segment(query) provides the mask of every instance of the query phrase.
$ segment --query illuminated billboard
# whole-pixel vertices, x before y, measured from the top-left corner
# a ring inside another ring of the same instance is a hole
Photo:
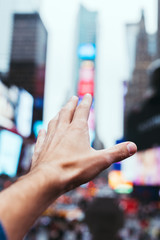
[[[96,56],[96,48],[95,44],[91,43],[87,43],[83,44],[80,44],[78,48],[78,57],[83,60],[95,60]]]
[[[0,174],[5,174],[11,177],[12,177],[16,176],[18,167],[21,150],[23,141],[22,137],[16,134],[6,130],[1,130],[0,133]]]
[[[94,81],[94,69],[87,68],[85,67],[81,67],[79,76],[79,80],[86,81]]]
[[[93,97],[94,95],[94,81],[80,81],[78,84],[78,96],[82,96],[81,97],[88,93],[92,95]]]
[[[33,106],[34,100],[32,95],[25,90],[24,89],[20,91],[19,99],[18,104],[16,118],[16,125],[18,132],[19,133],[24,137],[29,137],[31,133],[33,112]]]
[[[143,185],[160,186],[160,147],[156,147],[158,148],[153,148],[142,151],[140,151],[133,156],[129,161],[125,161],[122,165],[122,171],[126,178],[133,182],[136,185]]]

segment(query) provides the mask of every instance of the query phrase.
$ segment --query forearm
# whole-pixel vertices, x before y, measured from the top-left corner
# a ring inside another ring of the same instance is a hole
[[[5,229],[7,235],[9,239],[15,240],[22,239],[26,233],[28,231],[35,221],[52,202],[54,200],[59,196],[59,192],[57,188],[56,183],[52,192],[49,185],[49,184],[46,180],[45,176],[39,172],[34,172],[33,174],[31,173],[25,176],[17,182],[7,189],[0,194],[0,219]]]

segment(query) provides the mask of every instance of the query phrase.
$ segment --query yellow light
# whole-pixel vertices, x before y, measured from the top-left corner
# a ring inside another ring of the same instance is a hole
[[[133,184],[130,182],[126,181],[121,171],[115,170],[114,170],[110,172],[108,176],[108,180],[109,186],[117,192],[120,193],[131,193],[133,190]]]

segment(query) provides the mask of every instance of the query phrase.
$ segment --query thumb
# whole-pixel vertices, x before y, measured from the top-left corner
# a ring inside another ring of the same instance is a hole
[[[127,142],[119,144],[118,144],[113,147],[112,147],[109,149],[101,150],[97,151],[98,157],[102,164],[102,168],[105,169],[111,165],[112,164],[116,162],[122,161],[123,160],[133,155],[137,152],[137,145],[132,142]]]

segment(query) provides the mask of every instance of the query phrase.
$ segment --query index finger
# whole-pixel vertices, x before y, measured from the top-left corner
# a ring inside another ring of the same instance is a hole
[[[90,94],[86,94],[83,98],[83,99],[77,108],[76,108],[73,119],[73,122],[78,120],[82,120],[87,121],[89,116],[90,109],[92,104],[92,96]]]

